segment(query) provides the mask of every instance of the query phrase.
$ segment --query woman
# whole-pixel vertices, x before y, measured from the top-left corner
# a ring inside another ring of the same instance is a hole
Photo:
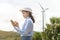
[[[25,21],[22,27],[22,29],[19,28],[19,23],[16,21],[11,20],[11,22],[13,26],[17,31],[18,32],[21,34],[21,40],[32,40],[33,30],[33,23],[35,23],[35,21],[32,15],[32,10],[29,8],[25,8],[21,10],[20,10],[23,14],[24,19],[25,17]]]

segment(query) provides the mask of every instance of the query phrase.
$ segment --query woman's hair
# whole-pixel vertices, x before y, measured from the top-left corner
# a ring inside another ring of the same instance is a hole
[[[32,20],[34,24],[35,22],[35,20],[33,16],[32,17],[32,12],[29,12],[30,17]]]

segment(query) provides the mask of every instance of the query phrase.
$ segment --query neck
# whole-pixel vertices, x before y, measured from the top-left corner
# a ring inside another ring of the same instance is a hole
[[[28,17],[30,16],[26,17],[24,18],[30,18]]]

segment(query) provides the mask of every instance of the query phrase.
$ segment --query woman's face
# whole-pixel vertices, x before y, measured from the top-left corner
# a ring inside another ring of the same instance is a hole
[[[29,12],[27,11],[22,11],[23,15],[24,19],[25,18],[29,17]]]

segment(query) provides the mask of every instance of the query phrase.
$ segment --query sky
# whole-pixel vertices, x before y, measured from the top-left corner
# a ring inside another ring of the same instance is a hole
[[[44,9],[48,8],[49,9],[45,11],[44,15],[46,15],[44,17],[45,21],[44,19],[45,23],[43,24],[50,23],[50,20],[48,20],[52,17],[60,17],[59,13],[60,15],[60,7],[59,3],[60,5],[60,0],[0,0],[0,30],[9,31],[15,31],[15,30],[11,24],[10,21],[11,19],[15,21],[18,21],[19,22],[19,26],[22,27],[24,20],[22,14],[19,10],[23,8],[26,8],[27,7],[32,9],[33,14],[32,14],[34,17],[36,21],[34,24],[34,31],[38,31],[39,32],[43,31],[42,27],[43,29],[42,24],[42,11],[41,13],[42,10],[40,6],[40,3],[42,5]]]

